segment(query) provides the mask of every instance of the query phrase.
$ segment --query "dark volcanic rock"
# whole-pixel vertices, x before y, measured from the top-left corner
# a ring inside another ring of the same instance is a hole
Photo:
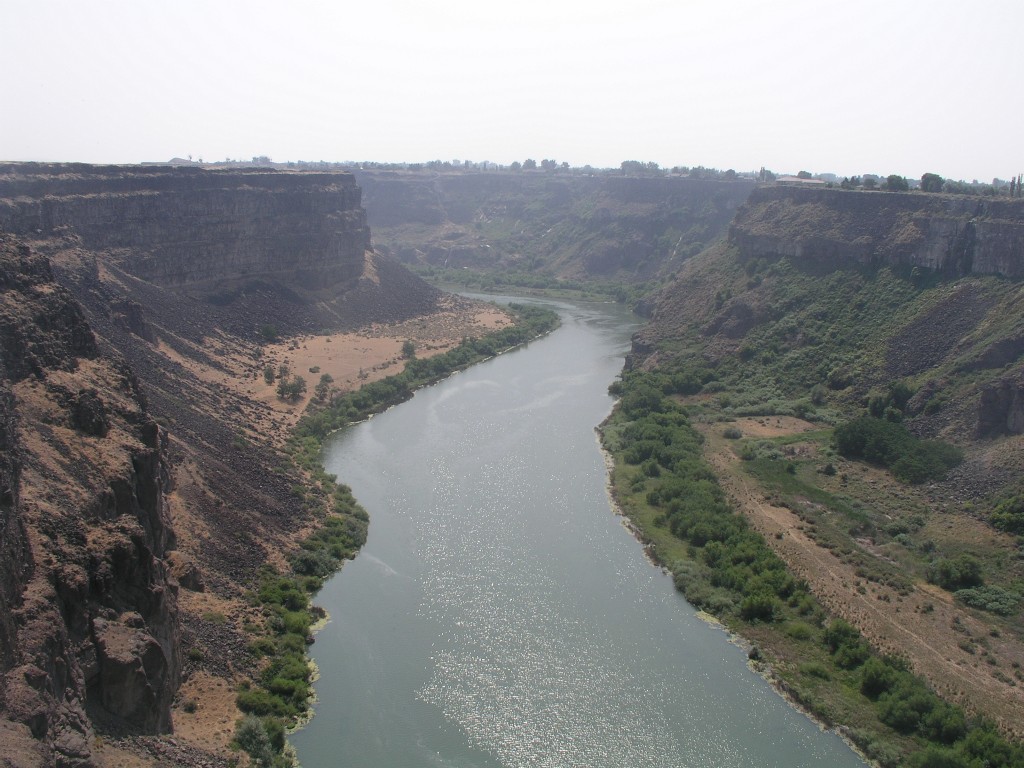
[[[0,165],[0,230],[40,239],[72,232],[89,251],[109,251],[108,259],[120,262],[127,272],[160,286],[193,287],[222,292],[239,280],[275,278],[313,288],[354,280],[362,273],[364,252],[370,248],[369,234],[354,178],[348,173],[292,173],[251,169],[247,171],[211,171],[191,168],[95,166],[27,163]]]
[[[105,436],[109,430],[109,419],[103,401],[96,389],[80,390],[71,402],[71,422],[78,429],[88,435],[101,437]]]
[[[162,560],[174,539],[166,506],[168,444],[165,435],[146,415],[136,382],[122,361],[101,353],[80,306],[53,279],[48,262],[5,234],[0,237],[0,472],[3,558],[0,562],[0,673],[0,722],[13,735],[24,725],[38,742],[42,765],[91,766],[92,721],[99,715],[122,727],[149,733],[167,731],[180,668],[176,592]],[[131,643],[115,643],[109,625],[123,626],[136,639]],[[116,622],[126,616],[133,627]]]
[[[729,230],[729,241],[741,249],[746,258],[788,256],[792,258],[837,264],[854,263],[934,270],[950,277],[966,275],[998,275],[1018,279],[1024,277],[1024,201],[919,193],[872,192],[781,186],[758,187],[738,212]]]
[[[1003,378],[982,388],[978,410],[977,431],[978,437],[987,437],[1005,434],[1024,434],[1024,376],[1015,378]]]

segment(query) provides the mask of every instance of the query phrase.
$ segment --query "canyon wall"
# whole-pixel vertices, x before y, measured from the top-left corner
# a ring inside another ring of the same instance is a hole
[[[372,252],[359,190],[351,174],[11,163],[0,165],[0,739],[0,764],[82,767],[113,764],[106,748],[148,753],[162,765],[226,765],[228,758],[215,743],[186,746],[166,738],[180,716],[179,683],[200,680],[229,689],[257,673],[246,635],[231,622],[209,620],[208,600],[242,600],[268,562],[280,564],[300,531],[313,528],[322,513],[320,502],[295,493],[306,481],[258,426],[272,418],[267,404],[223,385],[218,377],[230,370],[260,376],[267,339],[344,330],[417,317],[435,311],[442,294],[390,259]]]
[[[363,273],[365,251],[370,247],[369,231],[354,178],[348,173],[294,173],[262,170],[216,171],[193,168],[98,166],[24,163],[0,165],[0,229],[34,239],[73,231],[88,250],[103,251],[132,275],[165,287],[196,287],[255,278],[273,278],[317,289],[355,280]]]
[[[872,192],[777,185],[757,188],[738,212],[729,230],[729,241],[740,249],[744,257],[779,256],[878,265],[887,263],[893,266],[934,270],[951,277],[970,274],[997,275],[1017,279],[1024,277],[1024,200],[912,193]]]
[[[519,272],[571,280],[614,280],[623,283],[644,282],[667,274],[685,260],[724,235],[733,216],[755,185],[749,180],[726,181],[672,177],[645,178],[538,171],[506,172],[401,172],[368,170],[354,172],[364,191],[364,203],[373,232],[375,246],[406,263],[477,270]]]
[[[140,733],[162,732],[171,728],[171,706],[181,669],[175,585],[164,561],[175,544],[165,495],[170,485],[167,433],[148,415],[137,378],[122,358],[102,352],[81,308],[68,291],[56,283],[48,261],[8,235],[0,235],[0,345],[3,380],[0,395],[0,522],[3,526],[0,594],[4,607],[0,624],[0,716],[5,741],[11,738],[17,765],[90,766],[94,721]]]

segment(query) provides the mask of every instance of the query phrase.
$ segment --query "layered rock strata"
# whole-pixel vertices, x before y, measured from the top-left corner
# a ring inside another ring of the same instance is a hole
[[[1024,200],[915,193],[872,192],[770,185],[756,189],[736,216],[729,230],[729,240],[748,258],[786,256],[823,262],[850,262],[934,270],[951,277],[970,275],[999,275],[1015,279],[1024,278]]]

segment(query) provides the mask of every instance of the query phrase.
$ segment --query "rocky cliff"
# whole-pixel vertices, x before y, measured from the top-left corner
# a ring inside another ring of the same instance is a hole
[[[351,175],[8,163],[0,168],[0,230],[5,229],[0,267],[0,670],[0,753],[17,765],[89,766],[122,764],[225,765],[234,721],[234,687],[257,672],[244,625],[264,620],[242,600],[267,562],[284,565],[284,554],[324,513],[324,499],[301,492],[305,479],[267,430],[279,430],[276,413],[243,382],[262,378],[267,341],[420,318],[438,309],[441,294],[391,260],[372,251],[359,191]],[[206,731],[186,741],[152,735],[176,730],[181,719]],[[179,681],[189,690],[185,711]]]
[[[135,276],[164,287],[214,287],[254,279],[280,279],[309,288],[323,288],[355,280],[363,273],[364,254],[369,248],[369,232],[360,203],[360,191],[351,175],[343,173],[297,173],[258,171],[210,171],[196,168],[10,164],[0,167],[0,229],[35,238],[72,231],[87,250],[108,252],[108,257]]]
[[[830,262],[844,262],[929,269],[950,277],[966,275],[999,275],[1016,279],[1024,278],[1024,200],[912,193],[894,193],[780,186],[759,187],[738,212],[729,230],[729,240],[749,258],[784,256]]]
[[[706,363],[716,365],[740,355],[746,368],[763,368],[759,375],[775,395],[795,396],[819,384],[851,404],[900,380],[921,391],[910,405],[914,425],[922,434],[947,436],[958,442],[1024,434],[1024,287],[1024,201],[915,193],[866,192],[778,185],[758,188],[738,211],[725,241],[689,262],[654,300],[654,321],[634,339],[633,363],[655,365],[669,341],[690,337]],[[988,483],[991,489],[1006,483],[1002,475]]]
[[[12,737],[30,734],[34,741],[21,743],[15,758],[25,764],[90,765],[93,722],[102,720],[110,728],[150,734],[170,728],[170,706],[181,673],[175,585],[164,561],[174,542],[165,495],[170,483],[167,436],[148,413],[136,377],[122,358],[101,352],[82,311],[69,292],[57,284],[47,260],[8,236],[0,236],[0,329],[3,380],[0,395],[0,441],[4,450],[0,465],[3,562],[0,589],[5,608],[0,633],[0,668],[3,678],[0,712]]]

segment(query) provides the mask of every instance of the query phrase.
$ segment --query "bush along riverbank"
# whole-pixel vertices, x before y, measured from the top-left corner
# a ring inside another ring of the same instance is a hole
[[[418,388],[435,383],[457,371],[553,331],[560,323],[556,312],[539,306],[514,304],[509,307],[515,317],[514,325],[476,339],[467,339],[449,351],[424,360],[411,356],[402,372],[339,396],[301,419],[288,443],[290,458],[308,478],[306,485],[292,490],[309,508],[327,510],[321,527],[301,543],[297,551],[288,558],[289,567],[285,573],[265,565],[251,599],[265,618],[261,626],[253,625],[250,652],[259,659],[260,673],[239,691],[236,704],[245,715],[236,725],[235,742],[255,761],[267,768],[286,768],[297,763],[287,747],[285,732],[310,717],[313,675],[306,652],[316,623],[326,617],[310,599],[345,560],[354,557],[365,540],[369,516],[353,497],[350,489],[322,468],[323,441],[334,431],[409,399]]]
[[[803,581],[795,578],[766,542],[731,505],[703,456],[703,436],[692,426],[670,377],[634,370],[611,388],[622,399],[602,428],[603,443],[614,459],[612,483],[616,501],[638,530],[652,557],[671,571],[676,586],[691,604],[718,618],[729,629],[753,642],[749,656],[793,701],[827,726],[834,727],[878,765],[920,768],[1024,767],[1024,748],[1003,738],[991,723],[967,716],[960,708],[939,698],[900,658],[878,656],[853,626],[842,620],[830,618]]]

